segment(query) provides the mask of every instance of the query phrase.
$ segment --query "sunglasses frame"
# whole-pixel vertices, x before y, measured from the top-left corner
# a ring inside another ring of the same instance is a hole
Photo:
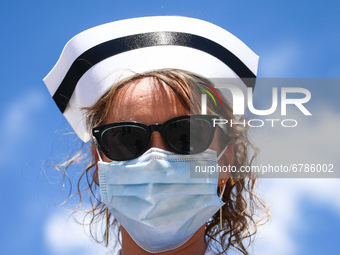
[[[117,161],[124,161],[131,160],[137,158],[144,153],[149,147],[152,135],[155,131],[159,132],[162,138],[164,143],[169,150],[175,153],[187,155],[192,154],[196,154],[204,151],[210,146],[214,136],[216,128],[216,125],[214,128],[213,121],[215,119],[219,119],[220,117],[216,115],[207,115],[194,114],[190,115],[185,115],[172,118],[161,124],[156,123],[156,124],[147,125],[142,123],[133,121],[125,122],[117,122],[98,126],[92,129],[92,133],[95,144],[103,152],[105,156],[112,160]],[[164,131],[167,127],[170,124],[180,120],[191,119],[193,118],[202,119],[209,122],[210,126],[211,126],[210,131],[209,144],[207,148],[203,148],[200,150],[195,151],[195,153],[190,152],[186,153],[183,153],[177,150],[169,144],[166,138],[166,135]],[[116,158],[111,157],[105,150],[102,145],[102,134],[107,130],[115,127],[124,126],[130,126],[128,125],[143,128],[147,132],[148,136],[147,145],[145,146],[146,150],[136,156],[124,159],[124,160]]]

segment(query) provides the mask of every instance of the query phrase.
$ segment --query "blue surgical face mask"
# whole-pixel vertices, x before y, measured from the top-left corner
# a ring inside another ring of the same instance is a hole
[[[202,153],[193,155],[180,155],[157,148],[152,148],[136,159],[128,161],[98,162],[101,199],[107,206],[109,210],[125,229],[136,243],[145,250],[152,253],[168,251],[179,247],[189,240],[198,229],[217,212],[220,207],[224,204],[217,195],[218,172],[202,174],[199,178],[190,178],[190,169],[194,170],[196,166],[217,166],[216,152],[209,149]]]

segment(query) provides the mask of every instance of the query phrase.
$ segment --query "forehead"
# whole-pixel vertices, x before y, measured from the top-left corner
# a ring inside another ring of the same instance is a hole
[[[147,124],[162,123],[174,117],[189,114],[190,110],[185,108],[180,99],[178,94],[169,86],[152,77],[148,77],[135,81],[131,82],[122,87],[118,92],[110,107],[109,113],[106,119],[106,123],[110,123],[122,121],[135,121]]]

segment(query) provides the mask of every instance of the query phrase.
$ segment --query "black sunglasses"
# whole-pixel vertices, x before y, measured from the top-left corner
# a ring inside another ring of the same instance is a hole
[[[214,123],[214,119],[219,119],[218,115],[186,115],[173,118],[162,124],[157,124],[147,125],[137,122],[120,122],[103,125],[93,128],[92,132],[96,146],[98,146],[107,158],[116,161],[124,161],[134,159],[140,156],[148,149],[152,133],[156,131],[159,132],[165,144],[170,151],[179,154],[196,154],[205,151],[210,145],[213,139],[215,131]]]

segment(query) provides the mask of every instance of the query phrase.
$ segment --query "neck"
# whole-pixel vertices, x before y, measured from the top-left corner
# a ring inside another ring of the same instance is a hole
[[[159,253],[150,253],[146,251],[136,244],[125,229],[122,226],[122,244],[121,255],[175,255],[173,254],[180,255],[204,255],[206,248],[204,244],[204,239],[205,225],[203,225],[187,242],[178,248],[173,250],[168,251]]]

